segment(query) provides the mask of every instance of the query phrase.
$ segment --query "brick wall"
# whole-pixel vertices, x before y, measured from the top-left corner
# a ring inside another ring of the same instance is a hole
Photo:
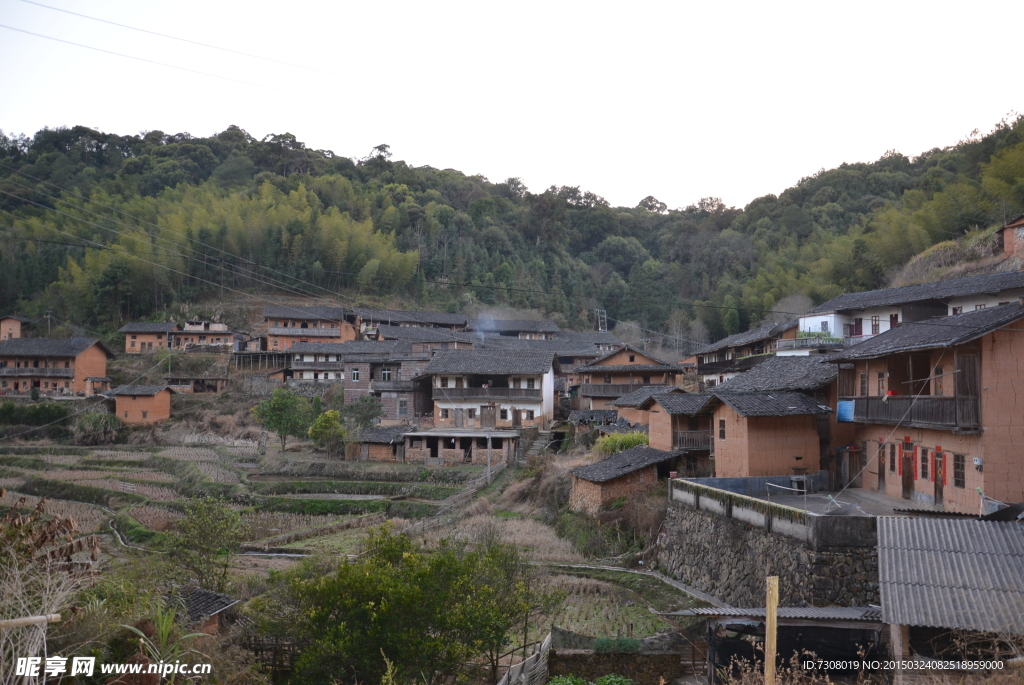
[[[397,457],[395,453],[395,449],[398,445],[367,443],[364,443],[367,448],[367,453],[369,461],[388,462],[393,462],[397,461]]]
[[[613,409],[617,410],[620,418],[623,418],[633,424],[648,425],[650,420],[649,411],[643,410],[637,408],[629,407],[595,406],[594,409],[603,408]],[[604,399],[599,402],[603,405],[608,404]]]
[[[642,412],[649,414],[649,445],[654,448],[667,451],[673,449],[673,425],[675,422],[672,415],[668,413],[658,405],[656,403],[649,412]]]

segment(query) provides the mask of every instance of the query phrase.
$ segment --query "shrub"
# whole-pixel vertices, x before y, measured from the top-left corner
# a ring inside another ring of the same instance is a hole
[[[608,674],[597,679],[593,685],[634,685],[634,681],[626,677],[615,674]],[[621,638],[616,638],[617,641],[621,640],[631,644],[636,642],[636,649],[628,650],[617,650],[620,651],[627,651],[636,652],[639,648],[639,641],[629,638]]]
[[[548,681],[548,685],[588,685],[587,681],[580,677],[573,675],[564,675],[562,676],[557,676],[552,678]]]
[[[615,454],[637,446],[649,444],[648,434],[639,432],[634,432],[630,433],[618,433],[609,435],[598,439],[595,443],[593,451],[597,454],[605,456],[610,456]]]
[[[86,445],[98,445],[116,442],[124,426],[123,422],[115,415],[102,412],[85,412],[77,417],[72,428],[72,434],[78,443]]]

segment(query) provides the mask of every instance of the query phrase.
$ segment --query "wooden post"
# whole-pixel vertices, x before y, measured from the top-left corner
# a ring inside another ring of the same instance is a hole
[[[767,580],[766,603],[765,640],[765,664],[764,668],[765,678],[765,685],[775,685],[777,622],[778,596],[778,576],[768,576]]]
[[[487,481],[489,485],[491,481],[491,452],[492,444],[490,431],[487,434]]]
[[[50,614],[46,615],[42,615],[12,619],[4,620],[0,621],[0,630],[5,630],[17,627],[45,624],[57,622],[61,620],[60,614]]]

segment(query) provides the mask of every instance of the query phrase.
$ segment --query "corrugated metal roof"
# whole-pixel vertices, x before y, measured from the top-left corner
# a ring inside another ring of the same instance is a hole
[[[777,614],[779,618],[802,620],[866,621],[881,622],[881,609],[876,607],[778,607]],[[764,618],[767,610],[763,607],[757,608],[725,607],[700,607],[670,614],[672,615],[718,617]]]
[[[811,309],[809,314],[858,309],[881,306],[891,306],[931,300],[944,300],[953,297],[990,293],[998,293],[1005,290],[1024,288],[1024,271],[1014,271],[971,277],[945,280],[939,282],[853,293],[841,295]]]
[[[958,519],[879,517],[879,578],[883,616],[885,623],[983,631],[1024,633],[1024,526],[1016,522],[995,522]]]
[[[746,393],[714,392],[710,393],[727,404],[742,416],[749,417],[816,415],[828,414],[832,411],[829,407],[822,405],[805,395],[795,392],[756,392]]]

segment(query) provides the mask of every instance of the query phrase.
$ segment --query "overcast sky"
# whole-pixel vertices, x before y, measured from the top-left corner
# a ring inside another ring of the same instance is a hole
[[[740,207],[756,197],[781,191],[801,178],[843,162],[872,161],[891,148],[909,155],[955,143],[977,128],[984,132],[1012,111],[1024,111],[1017,33],[1024,19],[1024,2],[660,2],[338,2],[39,0],[49,6],[310,68],[300,68],[141,33],[14,0],[0,0],[0,25],[214,75],[199,74],[104,53],[0,28],[0,129],[12,134],[80,124],[126,135],[152,129],[206,136],[235,123],[256,137],[289,131],[310,146],[352,157],[364,157],[375,144],[389,143],[396,160],[484,175],[494,182],[517,175],[535,192],[553,184],[581,186],[618,205],[633,206],[649,194],[676,208],[713,195]]]

